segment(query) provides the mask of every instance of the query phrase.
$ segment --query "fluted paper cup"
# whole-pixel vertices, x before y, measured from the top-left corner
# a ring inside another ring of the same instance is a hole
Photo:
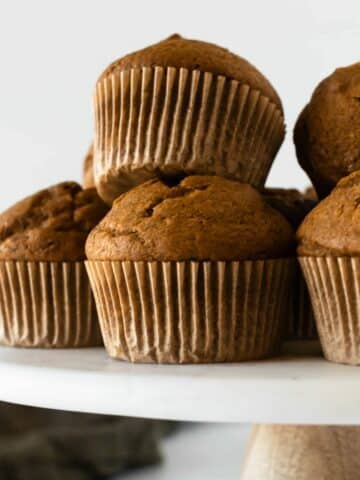
[[[291,274],[290,261],[286,259],[260,261],[226,262],[153,262],[87,261],[86,265],[95,297],[105,347],[111,357],[142,363],[179,363],[236,362],[260,359],[274,355],[279,348]]]
[[[181,68],[155,66],[139,68],[109,74],[97,83],[94,98],[95,122],[94,166],[95,179],[99,192],[107,202],[111,202],[122,192],[150,178],[160,175],[176,176],[183,174],[215,174],[244,181],[258,187],[263,186],[274,158],[284,138],[285,128],[282,112],[271,100],[249,86],[219,75]]]
[[[301,257],[300,261],[309,290],[314,310],[317,327],[325,357],[330,361],[355,365],[360,365],[360,257],[328,257]]]
[[[79,347],[96,346],[102,344],[100,329],[98,323],[95,305],[89,282],[83,262],[37,262],[15,261],[0,261],[0,344],[9,346],[32,347]]]

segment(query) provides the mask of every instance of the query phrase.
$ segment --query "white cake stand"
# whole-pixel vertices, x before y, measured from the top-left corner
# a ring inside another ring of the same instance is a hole
[[[360,457],[355,449],[360,447],[360,430],[356,427],[338,427],[346,425],[360,425],[360,368],[332,364],[319,357],[282,357],[266,361],[240,364],[167,366],[163,365],[134,365],[109,359],[103,349],[57,350],[28,350],[2,347],[0,351],[0,399],[4,401],[47,408],[97,413],[178,420],[225,422],[250,422],[260,424],[254,431],[243,470],[243,478],[247,480],[260,480],[264,478],[287,480],[293,479],[350,480],[360,479]],[[319,425],[312,428],[304,425]]]

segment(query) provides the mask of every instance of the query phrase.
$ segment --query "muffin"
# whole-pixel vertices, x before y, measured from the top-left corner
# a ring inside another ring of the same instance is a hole
[[[359,208],[360,190],[360,172],[355,172],[340,181],[330,195],[325,199],[307,216],[297,232],[298,246],[298,253],[303,271],[309,288],[315,314],[317,326],[325,356],[331,361],[352,364],[360,364],[360,319],[359,315],[360,303],[360,212]]]
[[[284,332],[284,339],[286,342],[286,348],[293,350],[293,346],[296,350],[307,349],[311,346],[316,347],[310,351],[319,350],[318,339],[313,311],[307,287],[300,267],[294,258],[295,270],[294,280],[291,286],[289,300],[289,316],[286,322]],[[295,230],[299,227],[306,215],[316,206],[317,202],[311,198],[311,194],[301,192],[295,189],[273,188],[266,188],[263,192],[264,197],[269,204],[286,218]]]
[[[299,163],[308,174],[316,188],[318,195],[322,198],[329,194],[339,180],[360,168],[360,61],[350,66],[338,69],[328,77],[321,82],[315,90],[310,101],[298,118],[294,132],[294,140]]]
[[[79,185],[73,182],[64,182],[41,191],[22,200],[0,215],[0,344],[28,347],[75,347],[97,345],[102,343],[93,299],[84,264],[86,239],[89,232],[105,215],[107,208],[94,189],[83,190]]]
[[[148,179],[156,177],[179,178],[189,174],[220,175],[250,183],[256,186],[263,186],[273,160],[283,140],[285,129],[281,102],[275,90],[264,76],[247,61],[214,44],[184,38],[179,35],[173,35],[165,40],[119,59],[110,65],[99,78],[94,95],[95,123],[95,139],[94,150],[95,180],[100,196],[110,204],[119,194]]]
[[[317,202],[307,190],[303,193],[296,189],[290,188],[291,189],[283,188],[264,188],[263,193],[266,200],[272,207],[280,212],[288,221],[292,225],[294,229],[297,229],[302,222],[305,216],[316,206]]]
[[[216,176],[190,176],[177,183],[168,184],[160,180],[151,180],[133,189],[116,199],[110,212],[90,234],[86,243],[87,267],[97,306],[104,342],[110,356],[134,362],[185,363],[244,361],[264,358],[274,354],[278,349],[292,268],[288,257],[294,253],[294,233],[288,222],[265,202],[260,194],[251,186]]]
[[[84,159],[83,164],[83,188],[87,189],[90,188],[95,188],[94,170],[93,163],[93,143],[89,148],[89,149]]]
[[[318,196],[314,187],[312,185],[310,186],[309,186],[305,189],[304,194],[305,198],[308,199],[312,200],[316,202],[318,202]]]

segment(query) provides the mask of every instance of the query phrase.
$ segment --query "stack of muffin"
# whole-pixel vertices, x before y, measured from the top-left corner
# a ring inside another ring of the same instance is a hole
[[[360,364],[360,173],[360,61],[350,66],[338,69],[331,75],[321,82],[314,92],[310,101],[299,116],[294,133],[294,139],[299,161],[311,179],[321,200],[317,207],[307,216],[297,233],[298,253],[302,267],[310,292],[321,342],[325,356],[332,361],[351,364]]]
[[[245,60],[218,46],[173,35],[164,41],[116,61],[100,76],[95,89],[95,138],[85,162],[85,190],[73,183],[60,184],[25,199],[0,216],[0,342],[7,345],[57,347],[91,346],[99,343],[99,325],[105,346],[110,356],[135,362],[181,363],[234,362],[265,358],[277,353],[284,337],[313,339],[315,334],[306,290],[295,259],[295,230],[316,203],[315,199],[295,191],[264,189],[266,178],[285,133],[282,105],[278,95],[264,76]],[[303,237],[311,228],[313,215],[323,211],[321,204],[306,219],[299,231],[300,249],[310,248],[311,242],[304,242]],[[317,270],[311,261],[300,259],[307,271]],[[94,296],[93,300],[85,272],[85,266]],[[302,133],[301,145],[310,138]],[[313,280],[309,287],[319,292]],[[94,299],[98,317],[94,313]]]

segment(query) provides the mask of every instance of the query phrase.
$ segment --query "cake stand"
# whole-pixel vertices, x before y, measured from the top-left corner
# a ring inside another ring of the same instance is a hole
[[[354,425],[360,425],[360,370],[356,367],[332,364],[319,357],[285,356],[266,361],[241,364],[195,365],[174,366],[166,365],[137,365],[111,360],[102,349],[46,350],[18,349],[1,347],[0,352],[0,400],[39,407],[76,411],[150,418],[210,422],[248,422],[259,424],[254,428],[244,465],[242,478],[246,480],[260,480],[267,478],[274,480],[310,479],[315,480],[360,480],[360,429]]]

